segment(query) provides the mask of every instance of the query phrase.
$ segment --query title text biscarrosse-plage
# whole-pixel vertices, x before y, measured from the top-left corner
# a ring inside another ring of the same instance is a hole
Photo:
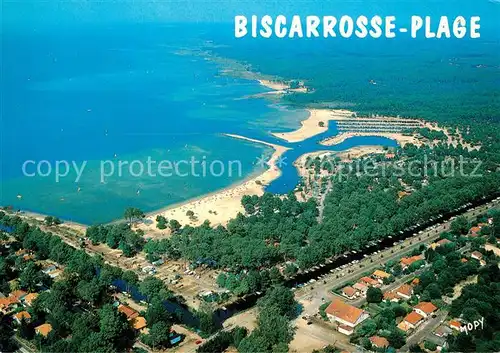
[[[236,38],[250,37],[257,38],[313,38],[317,37],[330,38],[336,37],[345,38],[355,37],[360,38],[394,38],[399,35],[407,34],[412,38],[480,38],[480,16],[467,17],[459,16],[451,18],[444,16],[435,19],[430,17],[411,16],[408,26],[398,26],[396,16],[375,16],[371,17],[363,16],[356,17],[344,16],[338,18],[334,16],[310,16],[302,17],[297,15],[289,18],[283,15],[273,17],[268,15],[260,17],[255,15],[249,16],[237,15],[234,20],[234,33]]]

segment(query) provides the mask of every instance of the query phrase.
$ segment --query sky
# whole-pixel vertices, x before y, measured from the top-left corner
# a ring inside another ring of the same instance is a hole
[[[492,20],[484,25],[493,25],[494,19],[497,23],[500,18],[500,0],[283,0],[279,1],[273,0],[2,0],[2,24],[7,25],[25,26],[36,25],[64,25],[86,23],[145,22],[232,22],[235,15],[269,14],[300,15],[312,14],[321,16],[326,15],[340,16],[346,14],[353,16],[362,14],[368,16],[377,14],[382,15],[439,15],[443,14],[471,16],[476,15],[488,15]]]

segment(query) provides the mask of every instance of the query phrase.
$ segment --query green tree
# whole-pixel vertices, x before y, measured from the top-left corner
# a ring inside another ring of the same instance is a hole
[[[121,336],[126,335],[126,331],[128,330],[128,324],[124,315],[116,311],[112,305],[106,304],[99,311],[99,323],[101,338],[107,342],[112,343],[118,340]]]
[[[454,235],[467,234],[467,233],[469,229],[469,224],[467,220],[464,216],[459,216],[451,223],[450,228],[450,232],[454,234]]]
[[[30,261],[27,264],[21,273],[19,277],[19,282],[20,286],[30,292],[36,291],[37,285],[41,283],[43,277],[43,273],[39,269],[35,263]]]
[[[145,314],[145,318],[148,325],[150,327],[156,323],[161,322],[170,323],[170,316],[165,307],[162,300],[158,297],[154,297],[149,304]]]
[[[258,305],[261,311],[262,312],[275,309],[278,315],[285,316],[290,319],[294,317],[296,313],[297,305],[293,293],[290,289],[280,285],[273,287],[267,291],[265,296],[258,301]]]
[[[148,276],[140,283],[139,288],[140,292],[144,295],[150,300],[155,297],[158,297],[164,300],[169,298],[171,295],[170,291],[166,287],[164,283],[159,279],[153,276]]]
[[[124,212],[124,218],[130,223],[141,219],[145,217],[145,216],[144,212],[137,208],[131,207],[127,208],[126,208]]]
[[[179,231],[181,227],[181,225],[177,220],[173,219],[172,218],[169,222],[169,227],[172,232],[175,233]]]
[[[366,294],[366,298],[368,303],[379,303],[381,302],[383,298],[383,294],[380,288],[374,287],[369,287]]]
[[[163,321],[160,321],[153,324],[150,328],[148,334],[143,336],[142,339],[143,342],[154,349],[157,349],[163,347],[169,347],[169,338],[170,330],[171,326],[167,323]]]
[[[168,221],[165,216],[159,215],[156,218],[157,224],[157,228],[160,229],[166,229],[168,224]]]

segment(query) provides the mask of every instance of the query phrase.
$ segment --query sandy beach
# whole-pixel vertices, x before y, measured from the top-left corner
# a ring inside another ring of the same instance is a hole
[[[225,225],[231,218],[235,218],[239,212],[244,212],[241,202],[241,198],[245,195],[262,195],[264,192],[264,187],[280,176],[281,172],[276,163],[280,157],[288,148],[258,140],[253,139],[238,135],[230,134],[223,134],[229,137],[241,139],[252,142],[266,145],[273,148],[274,152],[267,162],[268,169],[259,175],[250,177],[249,179],[241,183],[213,193],[204,196],[198,199],[188,201],[179,205],[175,205],[165,209],[147,214],[145,222],[136,226],[146,231],[149,236],[156,236],[169,235],[169,231],[156,228],[156,217],[161,214],[168,219],[175,219],[183,225],[197,226],[208,220],[212,226],[219,225]],[[192,218],[186,215],[187,211],[194,211],[194,217]]]
[[[309,113],[309,117],[301,122],[301,127],[298,129],[290,132],[278,133],[273,133],[273,135],[286,141],[292,143],[299,142],[321,133],[328,131],[328,122],[331,120],[336,120],[345,119],[353,114],[352,112],[345,110],[310,109],[308,109]]]
[[[281,133],[273,133],[273,135],[288,142],[293,143],[299,142],[324,132],[328,130],[329,121],[350,122],[368,121],[375,124],[384,122],[398,124],[412,122],[422,124],[424,127],[424,121],[416,119],[407,119],[396,117],[377,116],[368,118],[366,117],[358,119],[353,111],[337,109],[308,109],[309,117],[301,122],[301,127],[293,131]],[[360,133],[360,136],[384,136],[392,138],[397,137],[402,141],[407,141],[400,133],[390,134],[382,132],[372,132],[368,134]]]
[[[257,81],[263,86],[267,87],[274,91],[283,91],[283,92],[289,89],[289,85],[283,82],[269,80],[263,79],[258,79]]]
[[[321,141],[320,144],[327,146],[337,145],[352,137],[361,136],[371,136],[386,137],[397,141],[399,145],[403,147],[407,144],[411,143],[417,146],[423,145],[423,142],[418,139],[414,136],[404,135],[402,133],[376,132],[342,132],[337,135],[326,139]]]

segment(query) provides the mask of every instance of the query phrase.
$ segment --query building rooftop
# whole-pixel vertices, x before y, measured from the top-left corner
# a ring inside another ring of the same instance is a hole
[[[443,239],[442,239],[438,241],[437,242],[438,245],[440,246],[445,245],[453,242],[451,242],[451,241],[445,238]]]
[[[414,311],[413,311],[407,315],[403,320],[413,325],[415,325],[421,321],[422,319],[423,321],[423,316]]]
[[[433,304],[429,302],[420,302],[413,308],[418,309],[426,313],[426,314],[430,314],[437,310],[438,308]]]
[[[133,320],[133,325],[134,329],[139,330],[140,330],[146,327],[147,325],[145,317],[139,316],[134,319]]]
[[[478,259],[482,259],[482,255],[483,256],[479,251],[475,251],[471,253],[471,256]]]
[[[34,301],[35,300],[36,300],[39,295],[38,293],[30,293],[26,295],[23,300],[29,305],[31,306]]]
[[[417,256],[407,257],[402,257],[400,261],[402,265],[409,266],[413,263],[417,261],[425,259],[420,255],[415,255]]]
[[[387,339],[383,337],[379,336],[373,336],[369,338],[369,339],[373,345],[377,347],[378,348],[385,348],[389,346],[389,343]]]
[[[390,274],[385,272],[386,271],[379,270],[375,270],[373,274],[374,277],[383,278],[389,278],[391,276]]]
[[[18,300],[18,301],[25,296],[26,296],[27,292],[26,292],[22,290],[17,290],[10,293],[9,296],[14,298]]]
[[[351,297],[355,295],[358,291],[354,288],[350,286],[347,286],[343,288],[342,291],[346,296]]]
[[[139,314],[138,312],[128,306],[121,304],[118,307],[118,311],[124,314],[127,318],[127,320],[130,320],[135,318],[140,315]]]
[[[407,284],[403,284],[403,285],[396,289],[396,293],[400,293],[403,295],[407,296],[411,296],[413,293],[413,289],[411,286]]]
[[[363,283],[365,283],[373,286],[378,285],[379,285],[378,281],[375,280],[369,277],[365,276],[363,277],[361,277],[360,280]]]
[[[52,331],[52,327],[51,324],[47,323],[45,323],[35,328],[36,333],[41,335],[45,337]]]
[[[27,320],[31,319],[31,315],[26,311],[22,311],[13,315],[13,317],[19,321],[21,321],[23,319]]]
[[[393,291],[386,291],[388,292],[384,292],[383,297],[384,300],[389,300],[400,299],[398,295]]]
[[[352,324],[356,323],[364,312],[363,310],[348,304],[343,301],[339,299],[335,298],[327,308],[326,308],[325,312],[336,317]]]

